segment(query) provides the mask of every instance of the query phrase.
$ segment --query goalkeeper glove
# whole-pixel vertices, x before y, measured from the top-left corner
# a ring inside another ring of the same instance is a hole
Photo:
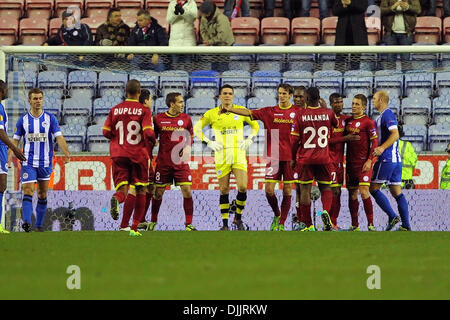
[[[212,150],[216,152],[216,151],[220,151],[223,147],[221,143],[211,140],[209,140],[207,144],[208,147],[212,149]]]
[[[250,137],[240,143],[240,149],[243,150],[247,150],[249,146],[253,143],[253,139],[254,138]]]

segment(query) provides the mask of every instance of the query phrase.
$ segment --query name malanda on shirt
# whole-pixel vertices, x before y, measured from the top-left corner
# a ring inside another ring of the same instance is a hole
[[[329,120],[329,115],[327,114],[315,114],[313,115],[302,115],[302,121],[325,121]]]

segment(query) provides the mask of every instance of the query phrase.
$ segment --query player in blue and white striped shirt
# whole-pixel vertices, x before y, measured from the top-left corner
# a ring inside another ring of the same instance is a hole
[[[379,190],[383,184],[388,185],[391,193],[397,202],[402,224],[399,228],[400,231],[410,231],[408,204],[402,192],[401,185],[402,165],[400,155],[398,149],[398,142],[399,136],[397,119],[395,114],[388,108],[389,96],[387,92],[383,91],[379,91],[374,94],[372,102],[374,107],[381,115],[376,119],[379,140],[379,146],[374,150],[373,155],[379,158],[374,167],[372,181],[370,187],[370,191],[380,208],[390,217],[385,231],[391,230],[401,220],[393,210],[386,196]]]
[[[52,172],[53,148],[53,143],[54,137],[65,156],[65,163],[69,163],[70,157],[68,147],[59,127],[58,121],[55,116],[43,110],[43,91],[38,88],[34,88],[29,91],[29,96],[30,110],[18,120],[13,139],[13,143],[17,146],[21,138],[24,137],[24,153],[26,160],[22,163],[21,174],[21,181],[24,194],[22,204],[22,208],[24,223],[22,227],[27,232],[31,232],[31,216],[33,212],[32,201],[35,183],[37,182],[38,203],[36,207],[36,213],[37,217],[35,225],[35,231],[43,231],[42,227],[47,207],[47,195],[50,176]]]
[[[8,149],[9,147],[20,160],[26,160],[22,152],[22,151],[13,144],[8,137],[6,132],[8,128],[8,119],[7,114],[1,102],[3,100],[7,97],[7,87],[6,83],[2,80],[0,80],[0,222],[2,217],[2,208],[3,194],[6,189],[7,185],[8,163]],[[0,234],[8,234],[9,232],[3,228],[2,224],[0,223]]]

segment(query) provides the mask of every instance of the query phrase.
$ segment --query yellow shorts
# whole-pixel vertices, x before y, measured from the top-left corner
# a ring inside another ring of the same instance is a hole
[[[221,164],[217,165],[216,163],[216,171],[218,179],[219,179],[226,176],[231,173],[232,170],[235,169],[239,169],[244,171],[247,172],[247,163],[236,163],[234,164]]]
[[[215,153],[215,162],[216,172],[219,179],[228,175],[234,169],[238,169],[243,170],[247,173],[247,164],[246,151],[239,148],[228,148]]]

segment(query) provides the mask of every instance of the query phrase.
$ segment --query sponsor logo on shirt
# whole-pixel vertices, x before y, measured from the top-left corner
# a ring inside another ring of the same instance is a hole
[[[47,137],[46,133],[35,133],[33,134],[28,134],[27,136],[27,140],[30,142],[45,142],[47,141]]]
[[[293,119],[286,119],[274,118],[274,122],[273,120],[274,123],[285,124],[293,124]]]

